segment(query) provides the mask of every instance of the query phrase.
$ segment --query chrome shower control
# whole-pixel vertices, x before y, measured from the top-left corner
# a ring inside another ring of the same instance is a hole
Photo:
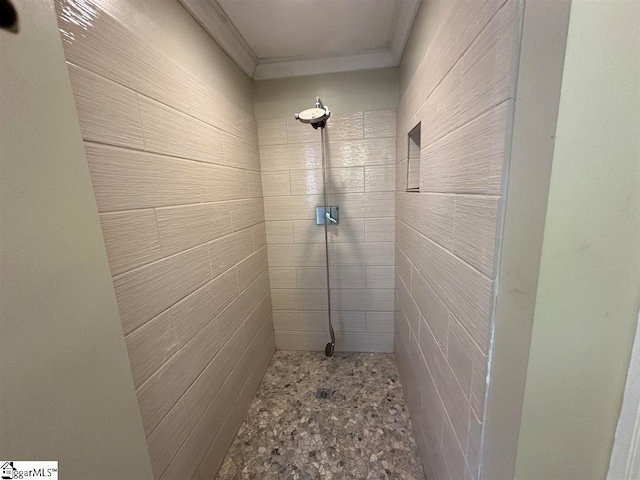
[[[339,213],[338,206],[327,206],[325,211],[325,206],[316,206],[316,225],[323,225],[326,223],[329,225],[335,225],[339,224]]]

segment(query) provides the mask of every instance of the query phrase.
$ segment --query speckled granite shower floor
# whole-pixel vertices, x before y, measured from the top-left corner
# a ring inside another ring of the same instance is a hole
[[[322,353],[300,352],[276,352],[256,395],[248,414],[229,450],[217,477],[222,480],[237,479],[424,479],[412,430],[393,355],[360,353],[356,354],[337,354],[332,358],[326,358]]]

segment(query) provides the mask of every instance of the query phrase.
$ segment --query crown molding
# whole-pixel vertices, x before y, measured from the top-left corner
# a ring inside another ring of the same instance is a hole
[[[418,8],[421,0],[400,0],[393,27],[390,33],[388,50],[375,52],[357,52],[341,56],[332,56],[317,58],[274,58],[258,59],[256,55],[216,0],[178,0],[208,33],[238,65],[249,77],[259,80],[373,69],[397,66],[401,59]]]
[[[397,65],[393,56],[390,51],[385,51],[381,52],[369,53],[351,55],[320,58],[272,62],[259,62],[255,70],[254,79],[259,80],[322,74],[390,67]]]
[[[249,77],[253,77],[257,63],[257,58],[249,46],[219,5],[215,0],[208,1],[198,0],[178,0],[207,32]]]
[[[407,42],[410,35],[414,20],[416,16],[421,0],[400,0],[400,5],[395,25],[390,38],[390,49],[395,61],[395,65],[399,64],[401,59]]]

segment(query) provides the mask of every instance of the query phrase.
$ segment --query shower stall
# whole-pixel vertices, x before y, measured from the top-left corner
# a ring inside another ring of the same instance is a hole
[[[108,298],[117,302],[118,344],[130,399],[138,405],[133,427],[149,451],[140,462],[156,480],[254,477],[334,478],[479,479],[496,249],[515,90],[513,80],[522,11],[517,1],[456,2],[435,13],[440,26],[425,44],[411,40],[407,62],[398,67],[256,81],[245,74],[175,0],[54,0],[68,77],[75,102],[75,146],[85,154],[79,171],[88,172],[95,201],[91,212],[102,235],[113,290]],[[419,18],[419,28],[426,28],[431,12]],[[295,113],[316,98],[315,107]]]
[[[69,478],[158,480],[299,479],[510,480],[514,478],[605,478],[611,446],[627,449],[615,426],[637,314],[638,179],[637,142],[638,2],[471,0],[426,1],[376,0],[308,2],[275,0],[0,0],[1,155],[0,248],[1,383],[0,448],[7,458],[42,460]],[[35,467],[8,459],[1,464],[5,478]],[[609,475],[626,463],[615,453]]]
[[[262,98],[257,99],[257,107],[261,112],[258,124],[270,276],[274,313],[274,323],[278,348],[286,350],[324,350],[330,355],[334,344],[337,351],[366,351],[391,352],[393,348],[394,275],[395,151],[395,115],[393,93],[378,98],[379,109],[366,110],[366,102],[352,109],[341,103],[332,104],[332,112],[317,98],[316,107],[292,116],[288,110],[291,101],[273,102],[270,95],[264,96],[265,110],[261,106]],[[272,92],[281,98],[282,93]]]

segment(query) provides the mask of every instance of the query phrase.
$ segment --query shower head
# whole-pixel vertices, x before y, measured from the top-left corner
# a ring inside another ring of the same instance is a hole
[[[312,127],[316,129],[319,127],[324,128],[326,124],[326,120],[330,117],[330,112],[328,108],[323,105],[319,97],[316,97],[316,107],[308,109],[294,115],[295,118],[303,123],[309,123]]]
[[[318,123],[328,118],[330,114],[327,110],[320,108],[311,108],[294,115],[296,119],[304,123],[309,123],[313,124]]]

